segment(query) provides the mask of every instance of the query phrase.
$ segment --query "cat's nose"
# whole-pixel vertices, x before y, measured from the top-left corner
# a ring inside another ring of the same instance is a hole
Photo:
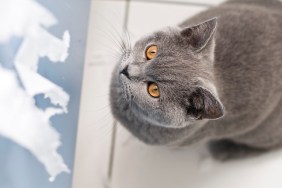
[[[128,64],[125,68],[124,66],[124,69],[119,73],[124,75],[129,79],[130,79],[128,71]]]

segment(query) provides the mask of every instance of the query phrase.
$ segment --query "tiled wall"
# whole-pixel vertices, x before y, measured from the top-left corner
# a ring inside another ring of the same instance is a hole
[[[132,43],[145,34],[164,27],[174,25],[197,13],[223,1],[221,0],[101,0],[92,1],[88,35],[88,43],[86,57],[80,114],[73,188],[104,188],[109,187],[118,188],[209,188],[268,187],[282,187],[278,176],[271,176],[272,181],[261,181],[258,185],[257,181],[270,178],[269,174],[263,172],[275,171],[275,174],[282,171],[282,162],[276,154],[270,155],[271,163],[265,162],[264,158],[239,162],[233,162],[226,164],[219,164],[211,159],[201,144],[179,150],[144,145],[133,137],[118,124],[115,130],[114,121],[110,113],[108,97],[109,97],[109,84],[112,70],[115,64],[115,58],[113,57],[119,36],[122,32],[125,25],[130,33]],[[276,168],[280,165],[281,169]]]

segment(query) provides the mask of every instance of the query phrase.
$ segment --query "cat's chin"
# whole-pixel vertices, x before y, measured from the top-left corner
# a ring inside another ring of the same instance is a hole
[[[150,125],[164,128],[171,129],[182,129],[190,126],[191,124],[191,122],[187,122],[180,124],[161,124],[158,122],[154,122],[154,121],[153,119],[153,123]]]
[[[190,126],[188,125],[190,124],[184,125],[176,125],[178,126],[174,125],[163,125],[155,124],[151,124],[151,126],[154,126],[159,127],[165,129],[171,129],[169,130],[174,129],[182,129]]]
[[[145,112],[141,109],[136,107],[137,106],[132,105],[132,108],[128,108],[128,110],[130,110],[134,116],[135,119],[139,119],[139,121],[147,124],[151,126],[163,128],[174,129],[179,129],[187,127],[191,124],[191,122],[175,123],[173,123],[173,120],[165,120],[161,122],[156,120],[157,119],[150,118],[146,113],[142,113]],[[163,118],[158,118],[161,119],[165,119]],[[133,101],[132,103],[134,103]]]

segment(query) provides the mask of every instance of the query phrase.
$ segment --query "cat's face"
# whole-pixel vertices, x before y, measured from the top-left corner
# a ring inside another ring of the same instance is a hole
[[[116,118],[128,126],[137,126],[145,123],[155,126],[179,128],[187,126],[193,122],[204,118],[211,119],[220,118],[223,114],[223,108],[216,93],[216,89],[213,83],[213,74],[212,70],[213,62],[214,44],[213,37],[216,25],[216,20],[214,19],[190,28],[181,29],[179,28],[168,28],[165,30],[154,33],[139,40],[136,43],[131,51],[126,53],[121,60],[114,73],[111,88],[111,100],[112,110]]]

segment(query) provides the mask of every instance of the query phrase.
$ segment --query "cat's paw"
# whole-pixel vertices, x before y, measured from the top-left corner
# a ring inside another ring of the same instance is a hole
[[[267,151],[268,150],[254,148],[242,144],[238,144],[232,141],[228,140],[220,140],[218,141],[213,141],[209,143],[209,149],[212,156],[217,160],[222,161],[226,161],[230,160],[239,159],[256,156],[261,154]]]

